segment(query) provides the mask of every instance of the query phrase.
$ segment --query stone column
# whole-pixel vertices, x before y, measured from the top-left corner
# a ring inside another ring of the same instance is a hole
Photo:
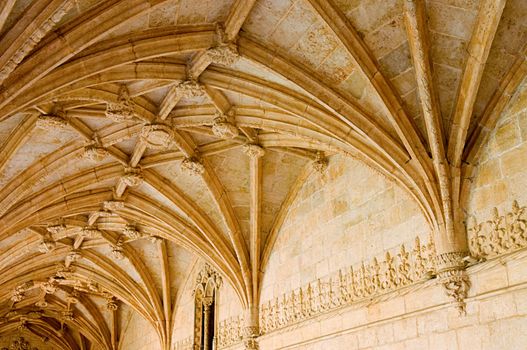
[[[243,341],[245,350],[259,350],[258,340],[257,339],[259,335],[259,319],[258,306],[254,306],[247,310],[245,316],[245,325],[243,329]]]
[[[209,333],[209,326],[211,309],[213,302],[213,301],[212,297],[206,297],[204,298],[203,299],[203,314],[204,312],[203,321],[203,338],[204,350],[212,350],[209,346],[209,339],[211,335]]]

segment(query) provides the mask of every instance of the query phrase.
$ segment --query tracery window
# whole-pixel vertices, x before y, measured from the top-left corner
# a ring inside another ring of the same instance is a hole
[[[194,326],[194,350],[216,350],[217,346],[216,334],[218,315],[218,290],[222,283],[222,280],[218,273],[212,269],[210,265],[206,264],[198,276],[196,282],[196,286],[194,290],[195,311]]]

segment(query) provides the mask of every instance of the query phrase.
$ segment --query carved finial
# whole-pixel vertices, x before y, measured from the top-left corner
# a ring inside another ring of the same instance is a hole
[[[195,157],[191,157],[189,158],[185,158],[181,163],[181,168],[183,171],[195,176],[198,176],[204,173],[205,169],[203,165],[199,160],[199,159]]]
[[[106,112],[105,113],[107,117],[117,122],[119,122],[133,119],[135,114],[134,111],[134,105],[133,101],[130,96],[126,85],[122,84],[119,89],[117,101],[115,103],[111,102],[107,104]]]
[[[132,187],[136,187],[141,185],[143,181],[143,178],[141,173],[141,169],[137,167],[126,167],[124,173],[124,174],[121,178],[122,180],[127,186]]]
[[[263,157],[265,153],[265,151],[261,146],[254,144],[246,144],[244,145],[243,146],[243,150],[245,154],[252,158],[256,158]]]

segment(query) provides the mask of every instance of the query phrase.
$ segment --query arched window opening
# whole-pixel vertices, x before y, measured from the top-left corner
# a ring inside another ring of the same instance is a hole
[[[196,282],[196,286],[194,290],[195,310],[194,335],[194,350],[214,350],[217,348],[216,344],[217,314],[218,308],[217,302],[218,290],[222,283],[222,280],[218,273],[212,269],[210,265],[206,264],[198,276]]]

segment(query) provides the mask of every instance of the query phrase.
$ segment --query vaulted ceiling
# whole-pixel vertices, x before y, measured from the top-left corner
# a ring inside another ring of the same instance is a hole
[[[527,2],[521,0],[219,0],[3,0],[0,5],[0,293],[0,335],[13,335],[21,328],[61,349],[115,348],[114,316],[119,303],[131,308],[154,325],[166,349],[170,343],[178,292],[197,259],[205,259],[219,269],[240,297],[243,308],[257,303],[260,277],[287,210],[304,179],[313,171],[323,171],[327,157],[338,154],[360,159],[406,189],[419,204],[433,231],[449,235],[449,222],[456,221],[456,207],[461,207],[468,179],[489,131],[526,73]]]

